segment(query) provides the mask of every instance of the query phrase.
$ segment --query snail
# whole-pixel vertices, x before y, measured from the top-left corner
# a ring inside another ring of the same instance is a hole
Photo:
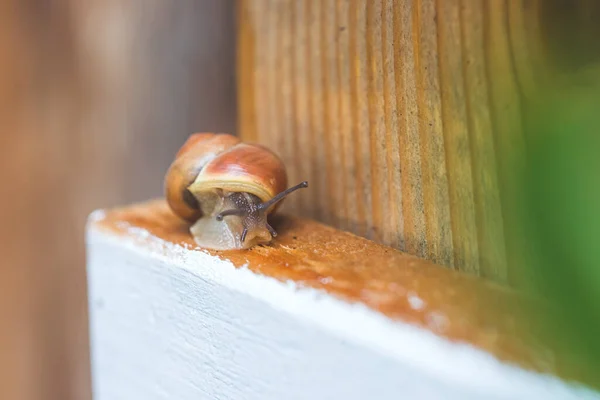
[[[196,243],[202,247],[217,250],[248,249],[259,244],[268,244],[278,234],[268,223],[268,216],[276,212],[285,197],[298,189],[309,187],[306,181],[287,189],[287,174],[284,163],[275,153],[262,145],[245,143],[235,136],[224,133],[195,133],[190,135],[175,156],[165,175],[164,187],[167,204],[176,216],[192,224],[189,229]]]

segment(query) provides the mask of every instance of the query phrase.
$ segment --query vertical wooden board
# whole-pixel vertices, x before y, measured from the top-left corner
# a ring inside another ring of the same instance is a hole
[[[278,83],[281,88],[281,93],[283,95],[279,98],[281,110],[281,122],[278,133],[284,140],[279,144],[280,148],[280,154],[286,165],[294,165],[296,158],[297,149],[296,142],[296,126],[294,86],[294,61],[295,57],[294,38],[294,6],[292,2],[281,2],[280,21],[277,29],[279,38],[280,46],[279,52],[281,59],[281,79]],[[303,193],[296,193],[296,195],[288,197],[283,204],[282,210],[297,210],[299,205],[300,195]],[[289,185],[294,185],[306,179],[299,175],[298,168],[287,168]]]
[[[502,210],[505,227],[505,234],[507,250],[507,263],[514,268],[506,272],[510,283],[517,284],[520,280],[519,273],[519,267],[526,259],[526,245],[518,223],[515,219],[516,208],[514,202],[516,197],[517,177],[513,172],[522,170],[525,160],[525,143],[521,128],[521,103],[518,86],[514,74],[507,22],[507,2],[500,0],[492,0],[484,3],[485,51],[488,83],[491,101],[491,113],[494,126],[494,139],[499,169],[499,184],[502,195]]]
[[[248,20],[258,38],[253,42],[254,75],[245,73],[255,91],[256,124],[262,142],[282,151],[292,177],[309,180],[312,186],[289,202],[285,210],[319,220],[448,266],[499,280],[506,278],[505,248],[507,197],[504,187],[510,187],[504,155],[512,156],[512,137],[522,141],[519,124],[521,92],[532,94],[539,80],[535,70],[546,53],[537,27],[540,1],[449,1],[335,0],[271,1],[243,1],[254,17]]]
[[[146,0],[45,2],[8,0],[0,3],[0,176],[4,184],[0,192],[0,322],[0,399],[43,399],[90,399],[87,316],[83,232],[88,213],[97,208],[161,195],[164,172],[178,147],[195,128],[234,130],[235,108],[232,79],[234,75],[232,23],[227,23],[233,2],[220,0],[167,2]]]
[[[73,159],[79,160],[77,153],[81,137],[77,131],[88,100],[82,88],[82,71],[75,68],[78,54],[76,22],[70,2],[62,2],[41,12],[33,2],[3,1],[0,6],[0,178],[3,183],[0,193],[0,321],[0,398],[30,400],[42,398],[55,399],[89,398],[89,372],[88,363],[84,275],[81,270],[82,252],[78,226],[81,209],[89,204],[74,204],[80,175],[95,175],[90,163],[74,169]],[[107,194],[97,193],[100,198]]]
[[[255,48],[256,36],[254,24],[251,23],[253,9],[249,2],[241,0],[236,2],[237,43],[236,48],[237,60],[236,64],[237,80],[237,101],[238,107],[237,132],[248,141],[256,141],[257,137],[257,123],[255,95],[255,75],[256,71]]]
[[[297,168],[300,176],[302,180],[309,180],[313,175],[315,160],[314,155],[308,151],[311,145],[310,141],[311,129],[310,122],[309,93],[306,89],[309,85],[309,80],[307,68],[307,59],[309,55],[308,42],[309,23],[306,10],[308,0],[300,0],[292,2],[294,6],[294,22],[293,26],[294,30],[294,71],[295,83],[294,93],[296,108],[295,133],[296,151],[296,157],[295,162],[291,168]],[[303,197],[301,192],[298,198],[299,205],[298,214],[310,214],[309,210],[313,201],[311,194],[307,193]]]
[[[310,170],[309,179],[312,183],[311,189],[307,194],[309,201],[305,208],[305,214],[312,218],[321,219],[324,201],[325,183],[324,178],[327,174],[324,163],[324,137],[325,133],[323,127],[324,120],[322,88],[321,51],[321,8],[318,2],[309,0],[305,2],[307,38],[304,69],[307,75],[307,86],[298,88],[300,90],[306,91],[306,98],[308,102],[308,130],[306,134],[306,147],[302,149],[303,158],[310,159]]]
[[[34,65],[26,38],[27,28],[23,22],[19,4],[15,1],[2,1],[0,5],[0,61],[2,68],[0,79],[0,118],[2,126],[0,137],[0,176],[4,183],[0,192],[2,196],[0,211],[0,238],[2,242],[2,258],[0,262],[0,339],[0,399],[35,399],[44,396],[57,397],[66,393],[60,386],[62,371],[48,371],[48,354],[41,344],[41,340],[49,329],[40,322],[39,298],[44,294],[40,284],[46,277],[47,272],[54,272],[52,266],[35,271],[33,266],[47,266],[43,263],[37,264],[36,255],[45,247],[42,242],[34,253],[27,245],[31,239],[30,235],[34,233],[32,224],[24,223],[24,219],[39,217],[34,199],[27,194],[33,193],[29,177],[35,166],[34,160],[35,156],[30,146],[36,146],[35,137],[27,133],[23,126],[23,120],[27,113],[21,105],[27,102],[26,93],[19,88],[25,87],[32,74],[31,70]],[[49,387],[43,376],[48,376],[57,383]],[[82,385],[90,383],[82,379]],[[44,278],[33,279],[40,276]]]
[[[288,136],[283,130],[285,116],[284,111],[284,107],[285,97],[283,91],[283,61],[286,57],[282,47],[284,14],[285,3],[277,0],[267,0],[262,9],[265,16],[264,25],[264,34],[263,38],[266,49],[267,64],[266,68],[269,74],[266,80],[267,88],[266,97],[269,101],[262,107],[267,114],[267,129],[261,133],[263,141],[268,140],[271,145],[272,150],[286,161],[288,161],[285,156],[285,142]]]
[[[415,67],[417,83],[417,99],[419,106],[419,145],[421,149],[422,188],[425,212],[427,251],[428,258],[442,265],[455,266],[451,222],[451,217],[448,187],[448,177],[442,121],[442,101],[440,92],[437,32],[437,11],[435,2],[427,0],[417,0],[413,8],[413,37],[415,53]]]
[[[472,171],[472,159],[468,129],[465,96],[461,42],[460,2],[456,0],[437,0],[438,12],[444,18],[438,18],[438,48],[440,72],[440,87],[443,106],[442,107],[443,126],[449,179],[449,199],[452,216],[451,223],[453,233],[455,265],[461,269],[476,274],[479,270],[479,254],[476,223],[474,212],[474,193]]]
[[[373,222],[372,238],[378,242],[389,243],[389,238],[385,234],[390,228],[384,217],[388,212],[388,203],[383,200],[388,198],[387,171],[385,140],[384,100],[383,91],[382,8],[381,0],[370,0],[366,6],[366,48],[368,92],[369,138],[372,210],[370,210]]]
[[[268,8],[271,0],[257,0],[248,3],[252,5],[248,7],[248,21],[254,33],[254,55],[253,78],[254,96],[252,102],[256,120],[254,138],[247,138],[256,142],[263,143],[271,138],[270,134],[272,130],[275,101],[272,90],[271,81],[273,80],[271,63],[274,58],[268,53],[273,40],[268,38],[275,36],[271,34],[270,15]],[[274,147],[276,143],[270,143],[269,146]]]
[[[484,51],[484,15],[483,0],[461,0],[462,52],[465,82],[465,98],[467,103],[469,134],[471,148],[477,229],[480,257],[480,275],[502,281],[506,279],[506,263],[504,233],[498,184],[495,149],[493,139],[493,129],[490,112],[486,75]]]
[[[254,98],[253,102],[256,119],[255,141],[262,142],[269,137],[267,133],[270,129],[271,103],[274,99],[269,98],[269,79],[270,77],[268,47],[269,42],[268,11],[266,8],[269,0],[258,0],[251,2],[252,6],[249,9],[249,22],[255,34],[254,77],[255,82],[254,87]]]
[[[425,222],[425,205],[423,199],[423,185],[421,163],[421,146],[419,140],[419,108],[423,106],[418,104],[416,76],[415,44],[413,38],[414,23],[413,16],[413,4],[409,2],[397,3],[394,11],[396,32],[395,36],[397,44],[395,51],[396,81],[396,88],[398,104],[399,124],[398,136],[400,144],[399,165],[395,166],[401,170],[403,219],[403,234],[404,246],[403,250],[421,257],[427,257],[427,242]]]
[[[326,169],[328,173],[326,179],[325,201],[322,205],[324,221],[339,227],[346,216],[346,211],[343,205],[344,191],[343,183],[347,174],[343,162],[343,158],[341,122],[339,116],[339,104],[338,99],[342,90],[337,69],[337,51],[340,30],[336,10],[336,0],[323,0],[321,4],[322,30],[321,50],[323,55],[322,59],[323,81],[323,100],[325,116],[324,127],[324,153]]]
[[[371,173],[370,169],[371,159],[369,138],[370,134],[368,103],[368,68],[366,52],[367,43],[365,34],[367,22],[366,20],[367,0],[352,0],[350,8],[350,46],[351,78],[351,106],[350,110],[353,115],[353,125],[352,130],[355,152],[353,161],[356,167],[356,172],[354,177],[357,197],[357,213],[354,217],[357,233],[368,238],[373,238],[372,198],[371,187]]]
[[[329,90],[326,85],[326,75],[323,61],[326,56],[326,45],[324,41],[324,20],[322,1],[309,1],[307,15],[313,25],[309,32],[309,52],[307,56],[308,63],[306,67],[310,78],[310,85],[307,89],[310,106],[310,118],[311,124],[310,132],[311,152],[315,161],[313,174],[311,178],[313,180],[312,193],[313,202],[311,206],[310,216],[329,223],[330,217],[325,215],[325,205],[329,201],[327,185],[328,175],[332,172],[327,169],[328,164],[327,160],[328,138],[330,133],[325,130],[325,125],[327,117],[327,104],[325,100],[325,93]]]
[[[394,0],[385,0],[382,12],[383,27],[382,31],[383,53],[383,86],[385,125],[386,170],[388,191],[386,200],[387,208],[385,219],[388,224],[385,229],[385,235],[387,236],[388,244],[396,248],[405,249],[404,234],[404,221],[402,205],[403,191],[401,179],[401,169],[400,160],[401,156],[399,134],[400,127],[399,118],[399,93],[396,84],[399,72],[395,70],[400,61],[396,55],[396,50],[400,45],[400,41],[397,37],[398,31],[395,27],[397,14],[395,10]]]
[[[343,199],[341,206],[344,211],[341,228],[354,232],[358,231],[357,217],[359,212],[358,208],[356,178],[356,167],[354,160],[355,147],[353,137],[353,115],[351,109],[352,104],[351,99],[351,56],[350,44],[351,20],[350,15],[352,4],[350,0],[336,0],[336,7],[335,12],[339,29],[336,51],[337,65],[337,72],[340,88],[337,99],[339,112],[338,116],[341,130],[341,137],[340,148],[342,159],[343,169],[336,171],[341,178]]]
[[[515,69],[515,75],[519,85],[520,93],[524,99],[530,99],[536,96],[540,86],[545,86],[548,82],[550,72],[547,65],[543,61],[543,56],[540,27],[540,9],[539,2],[544,0],[515,0],[507,2],[508,9],[507,12],[510,46],[512,51]]]

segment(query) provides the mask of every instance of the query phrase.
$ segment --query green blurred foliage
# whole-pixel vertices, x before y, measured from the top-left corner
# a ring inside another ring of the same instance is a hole
[[[526,115],[525,132],[527,139],[527,159],[525,165],[514,171],[518,189],[515,194],[518,214],[528,259],[525,268],[526,284],[553,303],[555,307],[549,315],[542,316],[546,324],[544,331],[553,336],[554,341],[567,348],[579,368],[587,367],[586,373],[600,388],[600,82],[600,68],[596,71],[587,72],[584,81],[572,78],[550,89],[529,105]]]

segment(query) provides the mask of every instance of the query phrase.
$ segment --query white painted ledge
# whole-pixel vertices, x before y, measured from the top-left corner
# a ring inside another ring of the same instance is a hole
[[[316,289],[303,288],[240,268],[220,257],[165,241],[131,225],[126,235],[102,228],[96,222],[103,214],[95,213],[87,230],[88,271],[93,390],[94,400],[213,399],[276,400],[289,399],[563,399],[600,398],[596,392],[566,383],[552,376],[539,374],[500,362],[488,353],[466,344],[456,344],[425,329],[389,318],[361,304],[351,304]]]

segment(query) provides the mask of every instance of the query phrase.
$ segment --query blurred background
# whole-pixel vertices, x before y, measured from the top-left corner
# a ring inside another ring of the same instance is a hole
[[[233,0],[179,0],[175,2],[152,0],[2,0],[0,4],[0,175],[2,184],[0,205],[0,399],[90,399],[88,352],[84,227],[87,215],[94,209],[161,196],[163,175],[176,150],[191,132],[198,129],[235,132],[235,33]]]
[[[248,132],[251,124],[269,126],[272,119],[294,125],[269,107],[254,106],[255,90],[267,104],[286,105],[285,96],[307,95],[301,88],[281,85],[276,75],[265,74],[260,56],[242,68],[249,107],[238,114],[236,59],[236,5],[234,0],[180,0],[171,2],[155,0],[4,0],[0,2],[0,266],[0,399],[90,399],[84,231],[87,214],[95,209],[130,203],[162,195],[162,178],[177,149],[189,134],[199,130],[237,133],[236,115],[246,118]],[[444,12],[457,20],[458,9],[485,11],[487,17],[472,20],[503,22],[504,16],[494,19],[494,9],[524,18],[514,27],[537,37],[543,45],[544,63],[529,70],[517,62],[517,75],[543,82],[530,91],[534,84],[523,79],[522,119],[510,121],[525,132],[526,162],[514,162],[510,139],[497,155],[504,170],[511,172],[511,190],[503,193],[503,221],[516,221],[505,233],[523,252],[511,266],[523,288],[528,288],[555,302],[558,311],[547,315],[545,332],[553,333],[584,364],[591,364],[589,381],[600,382],[595,371],[600,370],[600,202],[600,112],[600,2],[593,0],[456,0],[445,2],[414,2],[433,15]],[[242,26],[249,29],[246,51],[279,56],[278,47],[260,37],[273,37],[277,29],[289,36],[290,27],[273,4],[283,4],[293,19],[296,2],[242,1],[249,18]],[[341,172],[307,150],[287,145],[288,129],[245,134],[285,148],[296,171],[308,164],[317,178],[324,170],[337,179]],[[324,195],[300,212],[312,217],[338,204]],[[502,25],[474,25],[462,23],[483,38]],[[510,117],[509,102],[495,109],[500,126]],[[514,40],[515,53],[525,59],[531,56],[521,41]],[[461,23],[439,17],[440,28],[449,29]],[[497,49],[489,49],[489,65],[503,69],[494,57]],[[330,5],[366,4],[366,1],[327,1]],[[492,74],[491,83],[503,89],[503,76]],[[322,64],[317,50],[310,61],[315,68]],[[444,53],[454,62],[453,40]],[[256,79],[270,84],[267,89],[252,85]],[[280,57],[272,57],[272,64],[277,71]],[[272,12],[267,19],[260,15],[267,7]],[[297,151],[311,158],[293,159]],[[330,140],[327,132],[313,140]],[[294,53],[281,46],[283,56]],[[332,217],[330,223],[345,227]],[[344,196],[363,196],[350,191]]]

